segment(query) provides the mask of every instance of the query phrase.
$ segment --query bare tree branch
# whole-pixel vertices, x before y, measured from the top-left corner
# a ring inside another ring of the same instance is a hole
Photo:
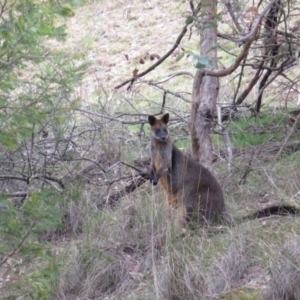
[[[235,105],[237,95],[241,85],[242,79],[242,78],[244,75],[244,67],[246,66],[242,65],[241,67],[241,71],[239,77],[237,88],[235,90],[234,95],[232,101],[233,105]],[[245,63],[246,58],[245,56],[244,61]]]
[[[140,81],[151,86],[153,86],[165,92],[166,93],[170,94],[188,103],[191,103],[191,100],[188,99],[179,94],[180,93],[173,92],[170,90],[164,88],[160,86],[156,83],[150,82],[152,81],[148,81],[142,80],[140,78]]]
[[[107,115],[96,113],[98,112],[91,111],[84,109],[79,109],[79,108],[75,110],[77,111],[89,114],[105,119],[112,121],[114,121],[118,122],[122,124],[129,124],[131,125],[136,124],[140,124],[147,123],[147,120],[143,121],[127,121],[114,117]]]
[[[182,39],[187,31],[188,25],[185,25],[182,30],[175,42],[172,48],[162,57],[155,63],[146,70],[138,74],[137,73],[137,77],[142,77],[153,70],[158,66],[175,51],[178,46],[179,46]],[[127,88],[129,89],[135,80],[135,79],[133,76],[131,79],[127,80],[115,87],[115,89],[118,89],[129,83],[130,83],[129,87]]]
[[[192,73],[184,71],[179,71],[181,72],[177,72],[170,75],[168,77],[157,82],[152,82],[155,84],[160,84],[168,81],[175,77],[184,75],[189,76],[193,78],[194,78],[194,75]]]
[[[262,71],[260,67],[256,72],[255,76],[252,78],[248,84],[248,85],[245,90],[241,93],[236,101],[234,101],[234,104],[240,105],[243,101],[251,91],[252,89],[258,81],[263,71]],[[260,66],[261,68],[263,64],[263,61]]]
[[[64,187],[64,185],[62,181],[61,180],[61,179],[56,178],[42,174],[36,174],[32,176],[29,179],[30,181],[36,179],[44,179],[58,183],[63,189]]]
[[[201,76],[208,76],[223,77],[228,75],[234,72],[240,65],[243,59],[246,57],[253,42],[256,38],[260,28],[262,20],[265,15],[269,10],[275,2],[277,0],[272,0],[257,18],[253,25],[251,32],[244,37],[240,39],[235,40],[235,42],[245,42],[244,46],[242,50],[236,58],[234,63],[230,66],[224,69],[218,70],[212,70],[208,68],[201,69],[197,70],[195,77],[198,77],[199,81]]]
[[[6,180],[17,180],[24,181],[28,183],[29,182],[29,178],[24,177],[20,177],[11,175],[0,175],[0,181],[1,179]]]
[[[235,15],[230,1],[228,0],[224,0],[224,3],[236,27],[240,33],[242,32],[242,28],[239,23]]]

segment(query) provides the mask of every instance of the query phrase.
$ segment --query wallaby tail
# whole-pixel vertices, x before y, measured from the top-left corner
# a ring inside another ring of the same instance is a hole
[[[300,214],[300,209],[294,206],[290,205],[272,205],[274,206],[267,207],[263,209],[257,211],[251,214],[241,218],[238,223],[245,221],[250,220],[258,219],[271,216],[274,215],[284,216],[291,215],[296,215]]]

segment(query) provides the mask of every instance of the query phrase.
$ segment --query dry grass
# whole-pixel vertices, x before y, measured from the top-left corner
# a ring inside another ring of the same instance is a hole
[[[91,65],[87,73],[84,84],[81,89],[82,98],[90,101],[95,91],[95,87],[102,87],[106,90],[113,93],[114,86],[129,78],[136,67],[141,71],[147,68],[153,63],[149,58],[149,54],[155,54],[162,55],[171,48],[185,21],[184,15],[188,8],[188,3],[183,1],[113,1],[97,1],[76,9],[75,14],[68,23],[68,29],[69,37],[67,42],[63,44],[52,40],[52,48],[63,48],[69,52],[75,54],[82,60],[89,61]],[[173,55],[164,64],[168,68],[158,68],[150,75],[152,79],[159,79],[179,69],[184,65],[186,70],[187,65],[193,71],[192,63],[185,60],[176,63]],[[189,45],[195,45],[196,41],[189,41],[185,37],[185,48]],[[145,64],[140,64],[140,58],[144,58]]]
[[[142,188],[120,201],[115,209],[105,207],[100,211],[95,208],[107,198],[108,194],[121,187],[115,183],[109,190],[97,183],[84,187],[84,197],[71,204],[73,215],[71,227],[76,228],[78,219],[82,233],[64,247],[64,266],[53,299],[181,299],[288,299],[299,298],[300,294],[293,278],[298,279],[299,254],[296,250],[299,240],[300,221],[296,217],[276,218],[244,223],[233,227],[211,228],[200,228],[189,230],[183,237],[180,229],[165,212],[163,195],[146,183]],[[139,65],[139,59],[154,51],[160,55],[170,48],[182,26],[187,3],[172,1],[161,2],[157,1],[114,1],[109,3],[97,2],[78,8],[69,25],[70,38],[65,47],[83,59],[92,62],[83,85],[78,91],[88,109],[113,116],[123,113],[153,112],[159,110],[161,105],[161,93],[144,86],[138,86],[131,92],[116,93],[112,87],[129,77],[134,68],[145,70],[151,61]],[[252,171],[243,185],[238,184],[247,167],[248,159],[235,160],[232,174],[228,174],[225,162],[216,163],[215,170],[224,189],[226,201],[233,214],[238,216],[275,202],[288,201],[299,204],[299,163],[299,153],[281,159],[272,170],[268,161],[256,160],[252,162]],[[140,140],[136,134],[142,129],[138,124],[126,127],[118,123],[106,122],[95,117],[93,121],[101,123],[101,134],[90,154],[96,155],[98,149],[103,150],[110,166],[119,158],[130,162],[147,155],[147,127]],[[151,79],[158,79],[184,67],[192,69],[192,64],[185,59],[175,63],[175,56],[164,62],[164,68],[158,68],[151,75]],[[167,103],[167,109],[181,117],[190,108],[180,100],[173,99]],[[169,83],[169,87],[177,91],[190,92],[192,80],[179,78]],[[105,180],[113,179],[118,173],[122,175],[128,169],[121,167],[110,171]],[[175,136],[186,136],[187,128],[183,127],[179,129],[171,126]],[[196,44],[195,40],[189,41],[185,39],[185,48]],[[233,92],[227,82],[228,93]],[[123,55],[128,54],[129,62]]]
[[[299,243],[300,219],[292,217],[277,217],[243,223],[234,227],[210,228],[199,228],[188,231],[183,237],[180,229],[165,212],[163,195],[147,184],[135,193],[121,200],[116,209],[106,208],[100,211],[94,211],[94,200],[88,198],[83,229],[79,241],[74,240],[66,248],[64,273],[61,277],[55,299],[72,299],[76,296],[80,299],[212,299],[296,299],[300,296],[297,282],[299,275]],[[246,213],[244,209],[248,204],[254,210],[258,205],[267,205],[249,197],[254,194],[254,186],[259,187],[253,180],[240,187],[240,193],[244,192],[245,198],[236,194],[233,200],[230,195],[226,195],[231,210],[238,210],[237,214]],[[287,157],[276,166],[284,172],[299,155],[295,152],[294,157]],[[298,183],[294,180],[286,190],[278,185],[277,188],[286,193],[294,193],[290,187]],[[290,178],[298,176],[298,170],[293,169]],[[258,182],[262,180],[259,173],[253,176]],[[232,185],[238,181],[231,176]],[[273,186],[265,184],[264,190]],[[277,169],[277,175],[281,175]]]
[[[272,299],[276,300],[283,299],[298,299],[300,294],[300,288],[299,284],[300,276],[300,261],[299,240],[295,240],[295,236],[288,233],[290,239],[276,251],[276,255],[271,270],[272,277],[263,299]]]

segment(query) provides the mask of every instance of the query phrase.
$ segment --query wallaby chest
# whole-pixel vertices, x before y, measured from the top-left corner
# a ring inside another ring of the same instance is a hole
[[[157,171],[163,164],[166,168],[170,168],[171,166],[172,156],[172,152],[171,148],[172,146],[167,143],[160,143],[156,142],[151,145],[151,156],[153,164],[153,166]]]

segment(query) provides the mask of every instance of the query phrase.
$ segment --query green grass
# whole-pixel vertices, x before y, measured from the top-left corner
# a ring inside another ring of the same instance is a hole
[[[275,114],[268,111],[264,111],[257,117],[243,118],[235,119],[231,122],[227,128],[230,135],[231,141],[235,147],[241,147],[254,146],[262,144],[268,141],[280,141],[283,139],[284,135],[285,116],[281,113]]]
[[[178,148],[183,149],[191,149],[191,140],[188,138],[181,138],[183,139],[179,139],[175,140],[175,144]]]

